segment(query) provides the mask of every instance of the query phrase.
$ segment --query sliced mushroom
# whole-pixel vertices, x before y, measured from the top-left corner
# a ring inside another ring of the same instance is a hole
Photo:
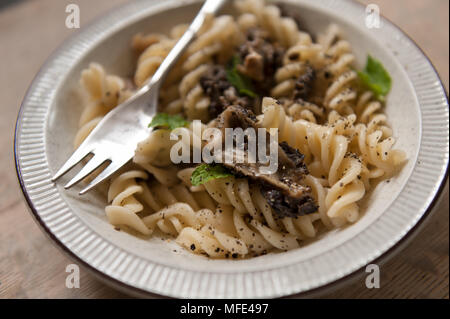
[[[278,169],[275,173],[269,174],[261,174],[261,168],[266,164],[257,163],[249,163],[248,159],[249,157],[248,141],[245,141],[244,150],[244,163],[238,163],[235,161],[228,163],[222,161],[224,165],[233,171],[239,176],[245,176],[259,184],[263,195],[271,206],[280,217],[294,217],[312,213],[317,211],[317,206],[311,195],[311,189],[302,183],[304,176],[308,174],[308,170],[304,162],[304,156],[297,150],[289,146],[285,142],[278,144]],[[225,133],[225,128],[236,128],[240,127],[244,130],[248,128],[254,128],[257,133],[258,127],[256,118],[252,112],[239,106],[228,106],[225,111],[221,113],[211,126],[215,127],[222,130],[222,145],[224,145]],[[269,148],[270,135],[266,130],[266,148]]]

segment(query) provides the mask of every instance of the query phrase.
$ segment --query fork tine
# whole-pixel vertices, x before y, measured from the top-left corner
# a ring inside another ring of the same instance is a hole
[[[79,194],[82,195],[84,194],[102,182],[109,177],[130,160],[132,156],[128,158],[123,158],[119,160],[113,160],[108,167],[107,167],[92,181],[83,189],[81,190]]]
[[[80,171],[73,179],[64,186],[67,189],[71,187],[79,182],[90,174],[105,162],[107,161],[107,158],[103,157],[99,155],[95,155]]]
[[[51,179],[52,181],[56,181],[58,179],[82,160],[92,151],[86,151],[86,148],[80,147],[79,147],[64,164]]]

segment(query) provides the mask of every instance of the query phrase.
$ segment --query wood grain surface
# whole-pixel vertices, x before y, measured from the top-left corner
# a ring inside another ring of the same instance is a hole
[[[65,27],[65,7],[70,3],[77,3],[81,10],[81,27],[111,8],[128,1],[124,0],[28,0],[20,1],[0,2],[0,150],[0,239],[0,298],[127,298],[127,296],[107,286],[81,268],[80,289],[67,289],[65,283],[67,274],[64,269],[73,262],[58,250],[38,227],[28,212],[18,185],[14,166],[13,151],[13,138],[15,121],[21,101],[33,77],[46,58],[66,37],[75,32]],[[366,288],[362,277],[342,283],[337,290],[317,295],[324,298],[449,298],[449,206],[447,185],[443,198],[433,214],[406,248],[381,265],[381,288],[371,290]],[[363,0],[364,4],[373,3],[378,4],[382,13],[412,37],[430,58],[440,74],[447,91],[449,80],[449,15],[449,0],[399,0],[395,1],[381,0]]]

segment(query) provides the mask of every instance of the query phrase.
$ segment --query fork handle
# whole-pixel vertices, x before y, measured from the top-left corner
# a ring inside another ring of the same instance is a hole
[[[173,66],[186,48],[191,42],[194,38],[196,34],[202,26],[207,16],[207,15],[211,14],[215,15],[220,9],[227,0],[206,0],[199,12],[189,27],[183,35],[177,42],[154,74],[151,79],[145,86],[147,90],[151,87],[160,85],[164,79],[167,74],[169,69]]]

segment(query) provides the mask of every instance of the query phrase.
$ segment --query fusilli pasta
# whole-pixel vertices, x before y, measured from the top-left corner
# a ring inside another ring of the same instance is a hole
[[[395,140],[381,101],[361,83],[353,64],[355,59],[349,42],[344,39],[338,26],[333,24],[315,38],[298,26],[296,20],[283,14],[279,7],[260,0],[236,0],[235,5],[239,13],[237,17],[227,15],[208,17],[198,35],[171,71],[160,92],[160,110],[169,114],[181,114],[188,120],[201,119],[200,130],[195,130],[193,122],[172,130],[162,126],[151,130],[147,138],[138,144],[133,161],[113,177],[108,188],[106,215],[112,225],[147,236],[158,234],[174,237],[179,245],[194,253],[216,258],[242,258],[299,248],[305,240],[317,237],[322,231],[356,222],[361,214],[358,203],[368,194],[373,180],[391,177],[407,158],[404,152],[393,148]],[[265,180],[245,173],[241,170],[196,184],[192,179],[198,166],[173,160],[174,136],[185,132],[190,140],[181,142],[188,150],[203,149],[205,142],[195,143],[195,138],[202,140],[204,129],[222,127],[225,122],[218,114],[239,106],[249,116],[244,124],[253,123],[264,133],[274,127],[278,135],[279,148],[287,157],[294,158],[297,171],[306,173],[297,179],[311,200],[316,202],[308,212],[282,215],[277,211],[280,205],[290,206],[289,200],[280,203],[276,193],[267,194],[267,187],[277,187]],[[81,115],[74,143],[76,148],[108,112],[128,98],[151,78],[188,26],[181,24],[171,29],[168,35],[155,33],[135,35],[131,44],[138,57],[133,80],[107,74],[101,65],[92,62],[81,74],[81,83],[88,100]],[[230,69],[231,62],[237,61],[238,65]]]

